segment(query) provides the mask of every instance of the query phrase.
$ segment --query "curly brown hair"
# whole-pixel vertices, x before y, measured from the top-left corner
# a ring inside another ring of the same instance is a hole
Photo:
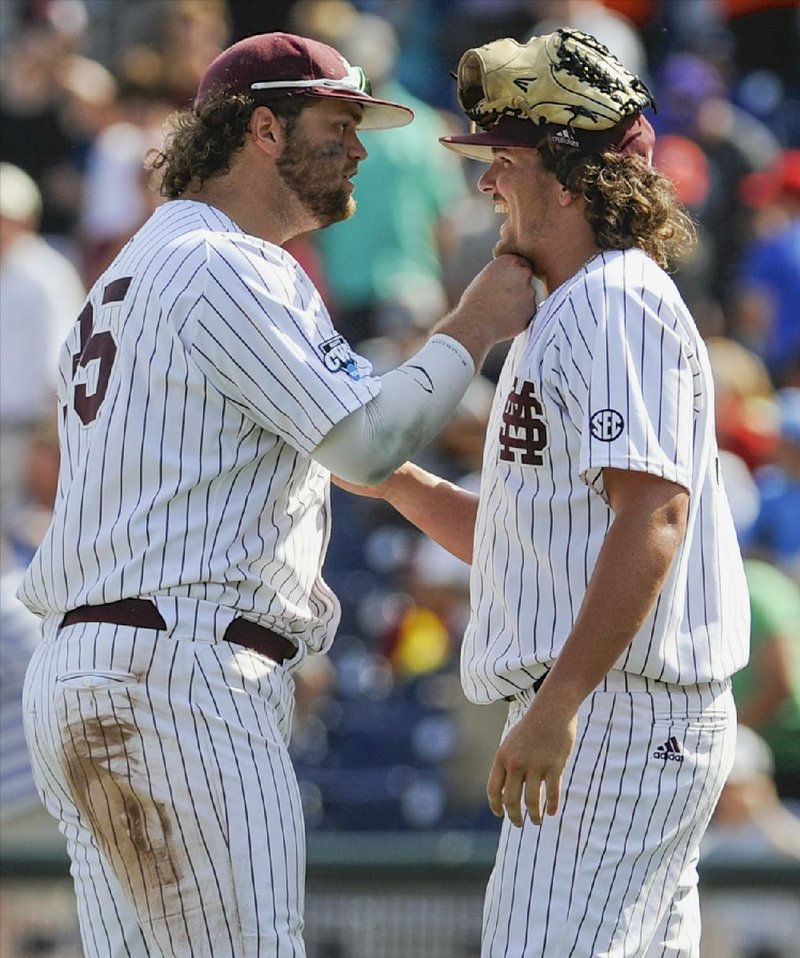
[[[696,240],[696,228],[690,216],[677,200],[674,186],[669,179],[638,156],[626,156],[610,151],[588,154],[564,150],[548,141],[538,146],[544,168],[556,176],[560,183],[573,194],[582,196],[586,203],[586,214],[598,246],[602,249],[626,249],[634,247],[641,249],[664,269],[674,268],[680,258]]]
[[[207,179],[228,173],[234,155],[243,148],[251,114],[258,105],[266,105],[284,121],[287,134],[291,132],[298,116],[311,102],[306,96],[286,97],[268,102],[246,95],[227,95],[223,90],[209,95],[199,104],[172,115],[168,122],[170,128],[162,150],[151,151],[148,157],[148,168],[159,176],[158,188],[161,195],[175,200],[189,191],[197,191]]]

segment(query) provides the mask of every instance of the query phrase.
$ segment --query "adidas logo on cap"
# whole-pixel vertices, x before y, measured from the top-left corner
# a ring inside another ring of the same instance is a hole
[[[551,142],[558,145],[576,148],[580,148],[580,143],[570,131],[568,128],[564,127],[564,128],[554,133],[551,139]]]
[[[684,760],[679,744],[676,738],[672,736],[661,746],[653,752],[653,757],[667,761],[683,762]]]

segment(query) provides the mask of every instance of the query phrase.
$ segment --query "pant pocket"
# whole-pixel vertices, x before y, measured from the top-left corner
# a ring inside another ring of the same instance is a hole
[[[60,674],[56,678],[56,685],[62,689],[91,690],[113,689],[133,684],[137,681],[137,677],[131,673],[117,670],[74,670]]]

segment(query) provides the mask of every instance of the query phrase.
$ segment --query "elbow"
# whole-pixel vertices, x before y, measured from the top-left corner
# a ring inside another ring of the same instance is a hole
[[[686,533],[688,512],[688,496],[683,497],[677,497],[665,506],[658,517],[656,539],[661,554],[668,567],[680,549]]]
[[[667,536],[673,539],[677,548],[685,537],[688,522],[689,494],[685,492],[681,492],[670,500],[663,509],[661,516],[662,528]]]
[[[358,459],[351,457],[347,464],[338,464],[335,470],[336,475],[349,482],[357,485],[368,486],[378,485],[387,479],[406,461],[406,457],[401,457],[397,461],[393,459],[389,461],[371,455],[361,455]]]

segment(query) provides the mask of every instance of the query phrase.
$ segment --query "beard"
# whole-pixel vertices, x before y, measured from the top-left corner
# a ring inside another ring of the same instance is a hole
[[[293,132],[289,137],[282,155],[276,165],[280,175],[308,213],[314,217],[322,228],[351,217],[355,211],[356,204],[346,183],[342,178],[346,157],[344,148],[336,142],[314,147],[301,133]]]

